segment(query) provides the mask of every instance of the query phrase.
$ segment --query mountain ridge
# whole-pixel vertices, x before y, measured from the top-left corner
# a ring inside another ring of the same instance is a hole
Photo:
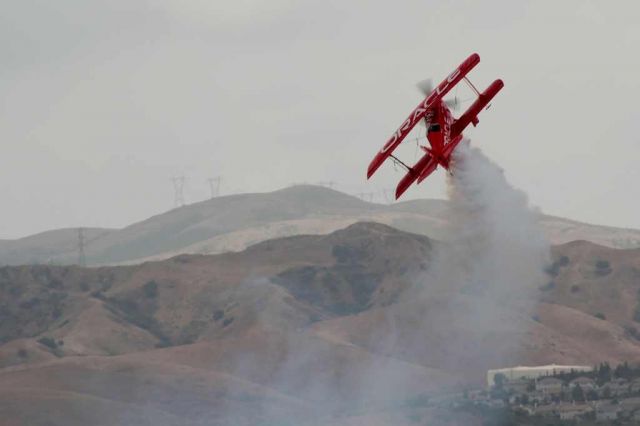
[[[301,184],[269,193],[241,194],[225,196],[203,201],[161,213],[118,230],[87,229],[85,255],[89,265],[128,264],[163,259],[184,253],[214,254],[229,251],[240,251],[257,242],[288,235],[305,234],[326,234],[360,221],[373,221],[386,224],[409,232],[426,235],[436,239],[446,239],[447,200],[410,200],[389,205],[370,203],[329,188]],[[64,231],[50,231],[21,239],[0,242],[0,264],[54,263],[71,264],[77,262],[77,232],[69,229]],[[619,248],[640,247],[640,231],[636,230],[598,226],[542,214],[539,221],[551,242],[556,244],[578,239],[586,239],[606,246]],[[65,238],[54,244],[43,239],[57,232],[65,233]],[[37,248],[50,247],[43,252]]]

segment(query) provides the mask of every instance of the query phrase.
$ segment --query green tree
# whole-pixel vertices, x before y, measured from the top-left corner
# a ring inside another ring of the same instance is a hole
[[[612,372],[609,364],[605,362],[606,363],[601,363],[598,367],[596,377],[597,384],[601,386],[605,383],[609,382],[611,379]]]
[[[614,373],[615,377],[627,379],[627,380],[631,379],[632,375],[632,371],[627,362],[623,362],[625,363],[618,365],[615,369]]]
[[[37,342],[53,350],[57,349],[57,345],[56,341],[53,338],[46,336],[37,340]]]
[[[584,392],[582,388],[579,384],[576,384],[576,385],[572,390],[571,396],[574,401],[584,401]]]
[[[496,374],[495,374],[493,379],[495,388],[501,390],[504,388],[504,384],[506,383],[507,379],[507,377],[502,373],[498,373]]]

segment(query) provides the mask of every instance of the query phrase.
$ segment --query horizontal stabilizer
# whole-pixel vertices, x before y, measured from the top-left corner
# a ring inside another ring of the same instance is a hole
[[[437,166],[437,162],[429,151],[427,152],[406,174],[399,183],[396,189],[396,200],[418,179],[422,180],[435,170]]]
[[[432,173],[437,169],[438,162],[435,159],[431,158],[430,161],[420,174],[417,180],[418,185],[421,182],[425,179]]]

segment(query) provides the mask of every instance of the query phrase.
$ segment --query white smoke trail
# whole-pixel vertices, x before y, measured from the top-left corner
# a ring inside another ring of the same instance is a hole
[[[269,387],[310,400],[320,413],[366,413],[385,404],[416,400],[422,389],[433,388],[426,380],[452,384],[451,376],[468,383],[471,374],[480,383],[486,370],[518,359],[518,350],[531,322],[530,316],[537,300],[533,294],[545,280],[544,268],[548,263],[549,247],[537,222],[538,213],[530,207],[526,195],[509,184],[500,169],[477,149],[461,143],[455,154],[453,172],[449,179],[448,239],[438,247],[426,274],[418,279],[418,285],[404,294],[396,304],[377,311],[383,317],[378,323],[373,315],[375,327],[356,342],[377,358],[362,355],[356,369],[351,363],[341,363],[346,353],[359,350],[359,346],[345,344],[337,354],[336,348],[316,338],[292,331],[283,335],[283,356],[274,368]],[[253,369],[258,363],[250,359],[244,359],[238,373]],[[297,420],[291,424],[315,424],[312,414],[308,423]],[[265,417],[272,417],[268,404],[264,408]],[[342,365],[352,366],[344,371]]]
[[[465,287],[469,290],[496,298],[515,297],[519,299],[529,299],[530,292],[545,282],[544,269],[549,257],[549,245],[538,223],[538,212],[529,205],[526,195],[509,184],[500,168],[489,160],[479,149],[462,142],[454,154],[453,174],[449,177],[449,243],[447,249],[446,261],[440,266],[466,284]]]
[[[422,323],[425,329],[436,329],[421,339],[425,341],[437,336],[437,329],[446,330],[449,336],[439,339],[444,347],[438,349],[445,355],[432,355],[433,350],[426,345],[413,349],[435,360],[439,367],[454,371],[466,370],[465,375],[473,374],[477,380],[487,369],[507,364],[523,362],[522,344],[525,340],[537,302],[536,293],[548,278],[544,272],[549,260],[549,245],[538,223],[539,212],[530,206],[526,195],[509,184],[500,168],[477,149],[463,142],[456,151],[449,181],[448,238],[438,251],[427,275],[411,298],[416,312],[423,312]]]
[[[509,184],[500,168],[490,160],[478,149],[463,143],[456,150],[449,185],[449,200],[447,214],[447,240],[439,245],[427,272],[416,280],[416,286],[404,294],[397,305],[387,310],[384,324],[374,332],[369,345],[378,352],[394,356],[400,350],[409,355],[411,361],[458,374],[463,382],[471,380],[479,385],[487,369],[523,361],[522,344],[532,323],[531,318],[536,305],[536,292],[547,280],[544,270],[549,258],[549,246],[538,223],[539,213],[529,205],[526,195]]]

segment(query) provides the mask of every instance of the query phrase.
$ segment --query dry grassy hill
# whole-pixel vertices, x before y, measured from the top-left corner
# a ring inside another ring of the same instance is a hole
[[[185,424],[283,424],[281,418],[299,419],[292,424],[306,424],[305,419],[324,419],[325,424],[358,424],[374,411],[398,425],[411,423],[397,411],[415,408],[416,397],[482,383],[486,368],[519,363],[580,363],[640,361],[636,308],[640,286],[640,250],[616,250],[579,241],[554,247],[548,284],[534,291],[539,301],[534,312],[521,311],[516,305],[495,303],[492,327],[477,321],[478,305],[474,295],[463,293],[458,288],[440,288],[426,276],[440,242],[375,223],[359,223],[327,235],[292,237],[262,242],[244,251],[211,256],[183,255],[165,261],[118,267],[32,266],[0,267],[0,415],[10,424],[58,425],[91,424]],[[412,297],[418,285],[423,293],[420,298]],[[56,406],[55,415],[47,415]]]
[[[378,222],[409,232],[425,235],[438,240],[446,239],[445,225],[446,202],[442,200],[417,200],[386,205],[366,202],[352,196],[323,187],[300,185],[269,193],[231,195],[208,200],[172,210],[119,230],[87,230],[86,260],[92,265],[131,264],[149,260],[159,260],[182,254],[214,254],[232,251],[240,251],[253,244],[270,239],[303,234],[326,234],[360,221]],[[74,264],[77,260],[77,230],[59,230],[11,241],[0,241],[0,265],[31,264],[35,263]],[[586,240],[609,247],[622,248],[640,247],[640,231],[590,225],[551,216],[540,216],[541,225],[552,243],[560,244],[575,240]]]
[[[59,229],[57,230],[47,231],[16,240],[0,240],[0,265],[14,265],[58,262],[62,258],[71,263],[75,263],[78,259],[78,229]],[[84,228],[83,231],[85,240],[89,244],[116,231],[111,229],[101,228]]]

